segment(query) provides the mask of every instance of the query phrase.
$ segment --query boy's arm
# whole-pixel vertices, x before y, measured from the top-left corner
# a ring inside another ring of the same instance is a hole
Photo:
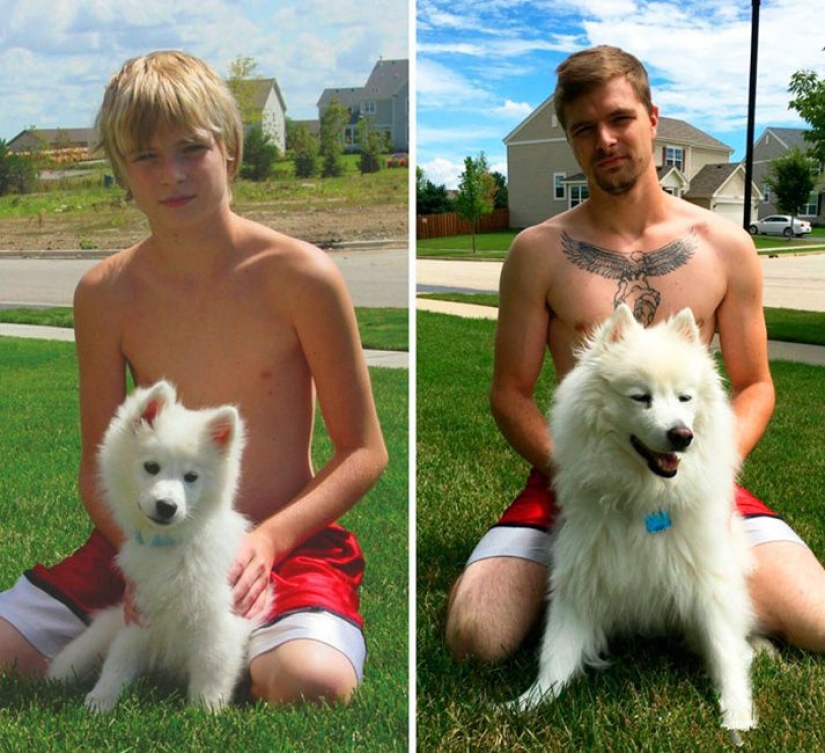
[[[302,261],[298,285],[289,285],[294,325],[317,391],[318,401],[333,448],[333,455],[291,502],[258,525],[248,538],[229,580],[235,583],[236,609],[243,614],[248,614],[272,565],[310,537],[341,516],[363,497],[379,478],[387,463],[387,454],[372,395],[368,370],[361,346],[353,306],[337,266],[323,253],[314,248]]]
[[[79,489],[83,503],[96,528],[115,546],[119,547],[123,536],[100,497],[97,468],[97,450],[111,418],[125,397],[125,361],[121,352],[118,325],[118,305],[106,283],[108,263],[104,261],[88,272],[77,286],[74,297],[74,322],[79,374],[79,396],[81,439],[81,457],[79,471]]]
[[[749,236],[741,230],[735,240],[718,247],[723,248],[728,270],[728,288],[724,299],[717,312],[717,323],[722,356],[731,385],[731,401],[737,420],[737,445],[740,457],[744,460],[758,442],[767,427],[775,405],[775,394],[767,356],[767,337],[763,306],[763,281],[760,261]]]

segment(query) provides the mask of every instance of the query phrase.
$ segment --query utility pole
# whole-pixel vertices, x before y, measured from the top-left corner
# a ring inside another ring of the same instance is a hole
[[[745,230],[749,230],[751,222],[753,159],[753,152],[755,121],[755,111],[757,80],[757,68],[760,0],[752,0],[751,50],[748,112],[747,123],[745,176],[744,203],[744,215],[743,224]]]

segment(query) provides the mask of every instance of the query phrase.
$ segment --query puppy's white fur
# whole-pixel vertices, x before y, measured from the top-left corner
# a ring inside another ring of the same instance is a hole
[[[143,672],[161,670],[188,681],[188,699],[216,712],[228,702],[245,664],[246,644],[254,623],[232,613],[232,593],[226,577],[247,528],[247,522],[232,506],[239,476],[244,439],[242,421],[236,409],[230,406],[193,411],[179,403],[173,386],[163,380],[148,389],[138,389],[124,402],[109,426],[99,452],[99,471],[104,498],[125,538],[116,563],[134,589],[134,602],[140,616],[140,624],[125,624],[122,604],[97,613],[90,627],[59,653],[50,666],[49,676],[62,680],[89,675],[105,656],[99,680],[85,699],[88,708],[104,713],[113,708],[124,689]]]
[[[552,543],[548,617],[541,647],[538,680],[512,705],[524,710],[556,696],[586,664],[601,664],[611,635],[632,633],[649,634],[681,631],[703,656],[719,696],[723,728],[743,731],[756,725],[750,682],[752,651],[748,638],[756,623],[745,579],[750,567],[750,553],[733,500],[738,462],[734,439],[734,417],[714,363],[700,339],[692,313],[686,309],[668,322],[646,329],[636,322],[628,307],[622,306],[597,330],[580,354],[577,365],[556,389],[550,421],[554,444],[555,486],[561,518]]]

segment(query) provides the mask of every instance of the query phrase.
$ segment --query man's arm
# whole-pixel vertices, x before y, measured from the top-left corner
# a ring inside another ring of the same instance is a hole
[[[512,447],[530,463],[550,476],[552,444],[545,417],[536,404],[533,392],[543,364],[550,316],[547,304],[546,251],[535,237],[535,230],[527,230],[516,238],[503,267],[500,282],[499,315],[495,341],[494,372],[490,395],[491,410],[499,428]]]
[[[761,265],[751,239],[740,230],[733,243],[722,246],[728,273],[728,288],[724,299],[717,312],[717,323],[722,355],[731,385],[732,405],[737,418],[737,444],[740,456],[744,460],[761,438],[770,420],[775,405],[775,394],[767,357],[767,338],[763,307],[763,279]]]

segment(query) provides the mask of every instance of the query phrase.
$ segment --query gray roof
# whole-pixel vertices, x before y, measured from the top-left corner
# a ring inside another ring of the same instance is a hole
[[[723,150],[732,153],[733,149],[715,138],[686,122],[681,120],[665,117],[660,117],[658,122],[657,135],[657,141],[671,141],[684,143],[697,147]]]
[[[30,128],[22,131],[8,142],[8,147],[12,152],[28,151],[45,147],[49,149],[72,147],[94,148],[97,144],[97,136],[94,128],[56,128],[52,129]]]
[[[686,196],[690,198],[709,197],[713,196],[716,192],[730,177],[736,170],[741,169],[740,163],[719,163],[706,165],[690,180],[690,188]]]

